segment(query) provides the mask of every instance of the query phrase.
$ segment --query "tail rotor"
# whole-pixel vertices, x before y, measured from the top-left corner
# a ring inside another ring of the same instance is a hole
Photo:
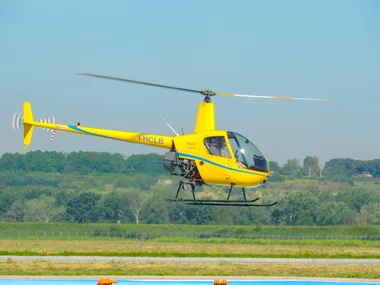
[[[13,130],[17,130],[20,129],[20,125],[21,125],[24,118],[23,119],[23,114],[19,112],[15,112],[12,119],[12,128]]]
[[[19,112],[15,112],[12,118],[12,128],[14,131],[19,130],[22,124],[24,119],[24,115],[23,114]],[[44,117],[39,120],[39,122],[50,123],[54,124],[55,122],[55,117],[53,116],[47,116],[49,117]],[[43,128],[42,129],[48,132],[52,132],[55,130],[51,129]]]
[[[54,125],[55,121],[55,117],[53,116],[49,117],[45,117],[40,119],[39,121],[45,123],[53,123]],[[43,128],[42,129],[49,132],[53,132],[55,130],[51,129]]]

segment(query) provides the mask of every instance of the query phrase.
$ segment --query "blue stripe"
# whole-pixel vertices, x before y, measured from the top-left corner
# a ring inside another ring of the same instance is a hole
[[[203,158],[204,157],[200,157],[188,154],[178,152],[178,155],[182,157],[192,158],[195,159],[203,161],[218,167],[230,170],[247,174],[262,176],[266,176],[269,174],[261,174],[253,172],[250,172],[233,168],[220,164],[214,162]]]
[[[117,140],[122,141],[126,141],[124,140],[115,138],[101,135],[89,132],[81,129],[76,126],[72,125],[68,125],[69,128],[79,132],[82,133],[90,135],[104,138]]]
[[[247,174],[262,176],[267,176],[267,174],[259,174],[254,172],[250,172],[242,170],[239,170],[234,168],[228,167],[224,165],[216,163],[212,161],[205,159],[201,157],[196,156],[183,153],[178,153],[179,156],[191,158],[199,160],[201,160],[208,163],[221,168]],[[69,128],[79,132],[82,133],[94,136],[117,140],[124,141],[124,140],[114,138],[106,136],[100,135],[86,131],[81,129],[76,126],[70,125],[68,125]]]

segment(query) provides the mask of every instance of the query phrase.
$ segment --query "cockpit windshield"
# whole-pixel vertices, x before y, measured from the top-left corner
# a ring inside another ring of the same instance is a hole
[[[259,171],[268,172],[268,164],[262,152],[251,142],[247,139],[241,135],[233,132],[228,132],[228,138],[233,151],[237,162],[239,167]]]

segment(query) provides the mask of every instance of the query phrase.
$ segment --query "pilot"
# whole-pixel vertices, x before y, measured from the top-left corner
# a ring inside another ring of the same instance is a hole
[[[221,156],[228,158],[230,158],[229,152],[227,146],[227,144],[224,137],[222,137],[221,139],[220,137],[221,144],[220,142]]]
[[[222,156],[221,149],[222,148],[218,147],[218,143],[217,138],[213,138],[211,141],[211,143],[209,147],[209,151],[211,155]]]
[[[214,138],[213,138],[212,142],[209,147],[210,154],[223,157],[230,158],[229,152],[227,146],[226,141],[224,137],[216,137]]]

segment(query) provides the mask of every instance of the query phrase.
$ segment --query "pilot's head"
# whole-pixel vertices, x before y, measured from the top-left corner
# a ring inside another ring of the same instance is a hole
[[[219,147],[224,147],[226,145],[226,141],[225,141],[224,137],[217,137],[216,140],[216,145]]]

